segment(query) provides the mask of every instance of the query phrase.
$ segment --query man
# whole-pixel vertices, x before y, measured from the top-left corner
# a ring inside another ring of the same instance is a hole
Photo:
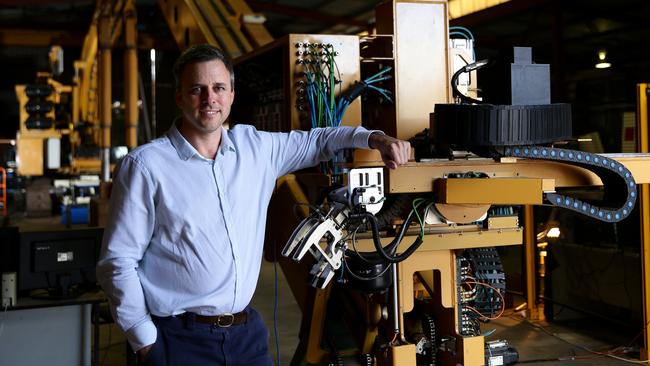
[[[360,128],[345,127],[286,133],[261,132],[250,126],[239,125],[229,131],[221,127],[229,114],[235,93],[232,64],[219,50],[207,45],[190,47],[175,63],[176,102],[182,114],[165,136],[134,150],[124,158],[114,178],[109,219],[97,271],[99,280],[108,297],[117,323],[124,330],[131,345],[145,365],[272,365],[267,349],[268,331],[257,312],[248,306],[254,292],[260,268],[267,208],[277,178],[287,173],[326,161],[342,148],[377,148],[388,166],[394,168],[407,162],[410,152],[409,143]]]

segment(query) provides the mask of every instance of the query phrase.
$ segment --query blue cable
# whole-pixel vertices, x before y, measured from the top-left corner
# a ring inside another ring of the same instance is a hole
[[[387,94],[388,92],[388,91],[384,89],[378,88],[372,85],[368,85],[368,88],[375,90],[381,94],[388,100],[391,102],[393,101],[391,97]]]
[[[488,331],[486,331],[483,335],[483,337],[487,337],[493,334],[496,330],[497,329],[492,329]]]
[[[471,40],[474,40],[474,36],[472,32],[467,28],[462,26],[452,26],[454,27],[450,27],[449,30],[451,32],[460,31],[464,32],[469,36]]]
[[[374,75],[363,81],[366,82],[366,83],[374,81],[374,79],[375,79],[384,74],[388,72],[393,68],[389,67],[386,67]]]
[[[467,34],[460,32],[450,32],[449,35],[451,39],[451,36],[460,36],[464,39],[468,40],[472,40]]]
[[[450,37],[455,35],[460,36],[469,41],[474,42],[474,36],[472,32],[468,29],[464,27],[460,26],[454,26],[449,28],[449,35]],[[476,56],[475,51],[473,46],[472,49],[472,56],[474,60],[476,60]]]
[[[371,84],[382,81],[392,79],[392,77],[390,76],[384,76],[386,77],[377,78],[379,79],[367,80],[364,82],[367,84]]]
[[[318,122],[318,118],[322,118],[322,125],[329,127],[337,127],[341,125],[345,113],[351,102],[346,98],[341,98],[333,105],[328,102],[331,91],[330,84],[324,84],[319,87],[316,84],[317,75],[308,70],[305,74],[307,79],[306,90],[307,100],[309,105],[312,128],[317,127],[321,127]],[[390,67],[386,67],[363,81],[366,87],[375,90],[388,100],[393,101],[389,91],[385,89],[377,87],[372,84],[391,79],[392,75],[385,75],[393,69]],[[323,107],[320,111],[320,116],[317,111],[316,98],[321,98],[324,102]],[[334,62],[334,66],[338,69],[338,65]],[[328,69],[331,65],[325,64]]]

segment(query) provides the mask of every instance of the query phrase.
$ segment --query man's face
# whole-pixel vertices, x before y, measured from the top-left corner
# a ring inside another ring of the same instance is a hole
[[[234,98],[234,93],[230,80],[230,74],[222,61],[217,60],[198,62],[186,65],[181,75],[180,86],[176,91],[175,97],[177,106],[181,109],[183,122],[187,127],[200,134],[208,134],[218,130],[229,115]]]

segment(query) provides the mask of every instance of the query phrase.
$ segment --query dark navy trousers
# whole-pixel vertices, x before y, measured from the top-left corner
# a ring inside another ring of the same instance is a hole
[[[268,353],[269,332],[257,311],[248,306],[246,323],[225,328],[221,328],[213,325],[195,322],[192,316],[178,317],[174,316],[162,318],[152,317],[153,321],[157,328],[157,339],[147,356],[144,365],[159,366],[182,366],[186,365],[199,366],[272,366],[273,363]]]

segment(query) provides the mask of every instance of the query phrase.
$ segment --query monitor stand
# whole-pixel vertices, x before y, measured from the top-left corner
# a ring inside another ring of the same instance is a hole
[[[35,290],[30,293],[30,297],[37,299],[62,300],[73,299],[79,296],[83,292],[78,285],[72,284],[72,276],[68,273],[56,274],[56,281],[55,286],[47,289],[43,289]]]

